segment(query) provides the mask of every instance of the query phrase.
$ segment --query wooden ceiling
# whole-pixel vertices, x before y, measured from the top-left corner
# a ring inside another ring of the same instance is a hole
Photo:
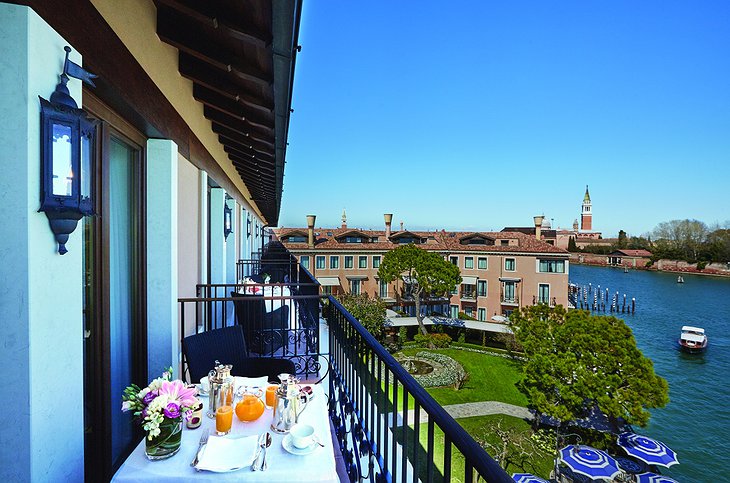
[[[277,225],[280,208],[294,69],[301,12],[301,0],[223,0],[212,2],[204,0],[154,0],[157,7],[157,31],[159,38],[179,50],[179,74],[193,82],[193,97],[204,105],[204,113],[259,209],[270,226]]]

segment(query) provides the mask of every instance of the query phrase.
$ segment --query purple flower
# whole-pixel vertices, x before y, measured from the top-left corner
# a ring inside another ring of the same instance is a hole
[[[143,404],[148,405],[158,396],[157,392],[151,391],[145,395],[143,399]]]
[[[168,418],[175,419],[180,417],[180,409],[179,405],[174,402],[170,402],[163,410],[164,415]]]

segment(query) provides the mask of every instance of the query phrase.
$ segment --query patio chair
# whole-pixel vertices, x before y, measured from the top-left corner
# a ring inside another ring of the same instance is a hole
[[[187,365],[190,381],[195,383],[208,374],[217,360],[225,364],[233,364],[231,374],[235,376],[254,377],[268,376],[270,381],[278,382],[277,375],[281,373],[295,374],[296,369],[294,363],[289,359],[265,357],[250,357],[248,351],[242,326],[237,325],[218,329],[185,337],[182,344],[183,352]]]
[[[281,349],[283,354],[288,344],[289,330],[289,305],[284,305],[270,312],[265,311],[265,302],[262,296],[231,292],[231,296],[234,300],[235,317],[237,325],[243,327],[245,340],[247,341],[249,352],[261,355],[273,355]]]

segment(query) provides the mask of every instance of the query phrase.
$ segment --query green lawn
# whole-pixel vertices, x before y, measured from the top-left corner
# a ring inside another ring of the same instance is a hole
[[[461,364],[470,376],[465,386],[458,391],[448,387],[437,387],[425,389],[443,406],[453,404],[484,401],[499,401],[521,406],[527,406],[527,398],[517,389],[516,384],[521,378],[519,363],[506,358],[479,353],[455,349],[429,349],[427,351],[441,353],[454,359]],[[404,349],[402,354],[413,355],[425,349]]]
[[[425,449],[427,447],[428,423],[419,424],[419,439],[420,445],[418,458],[419,476],[421,480],[426,481],[428,476],[428,467],[432,466],[433,477],[431,481],[438,482],[444,481],[444,438],[443,433],[437,426],[434,431],[434,452],[431,458],[426,458]],[[498,442],[496,436],[488,429],[499,420],[503,429],[514,428],[519,431],[530,433],[530,425],[521,419],[502,415],[491,415],[478,417],[464,418],[457,420],[475,439],[479,440],[485,438],[494,443]],[[552,456],[539,459],[531,458],[529,467],[523,468],[511,466],[505,470],[511,474],[517,472],[529,472],[547,479],[552,468]],[[451,458],[451,482],[465,482],[464,474],[465,468],[463,455],[452,445]],[[409,454],[412,450],[413,432],[412,425],[406,432],[406,444]],[[397,439],[402,440],[402,434],[399,428],[395,433]]]

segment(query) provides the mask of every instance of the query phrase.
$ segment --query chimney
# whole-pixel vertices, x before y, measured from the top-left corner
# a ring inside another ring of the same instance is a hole
[[[535,216],[534,218],[535,230],[535,236],[537,240],[541,240],[541,230],[544,217],[545,216]]]
[[[402,220],[400,223],[400,231],[402,232],[404,228],[404,224]]]
[[[385,236],[386,240],[390,238],[391,234],[391,226],[393,214],[384,214],[385,224]]]
[[[313,249],[315,244],[314,235],[314,230],[316,215],[307,215],[306,220],[307,218],[308,236],[308,248]]]

